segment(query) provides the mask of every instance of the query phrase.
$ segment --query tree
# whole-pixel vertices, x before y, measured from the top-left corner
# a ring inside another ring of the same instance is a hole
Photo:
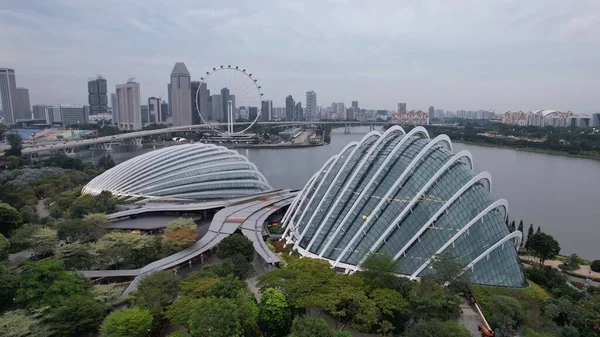
[[[217,246],[217,256],[221,259],[225,259],[239,254],[245,257],[249,263],[252,261],[254,256],[254,248],[252,242],[244,236],[235,234],[227,237],[220,242]]]
[[[1,316],[0,317],[0,336],[7,337],[46,337],[50,336],[50,331],[42,322],[40,315],[35,313],[29,316],[25,310],[8,311]]]
[[[294,318],[292,323],[290,336],[289,334],[288,337],[334,337],[334,331],[330,326],[323,318],[319,317],[315,317],[308,315],[301,315]]]
[[[445,252],[441,254],[436,255],[432,264],[433,272],[433,277],[444,282],[448,281],[452,290],[460,291],[467,291],[470,281],[468,275],[462,272],[465,266],[461,263],[459,258],[452,255],[452,253]]]
[[[519,231],[523,233],[523,228],[524,230],[523,224],[523,220],[520,220],[518,227],[518,231]]]
[[[397,281],[397,277],[393,274],[397,272],[397,261],[394,260],[392,256],[386,253],[370,253],[360,267],[364,270],[359,275],[364,279],[366,284],[370,285],[371,289],[382,288],[395,288]]]
[[[458,308],[459,308],[460,300],[458,296],[447,291],[433,281],[425,281],[412,288],[409,300],[413,311],[413,315],[417,318],[426,320],[430,319],[449,320],[456,319],[459,313]]]
[[[136,305],[141,308],[148,309],[156,317],[162,313],[163,309],[177,298],[179,291],[180,280],[178,276],[168,271],[158,271],[152,273],[149,275],[142,278],[139,283],[137,291],[135,293],[134,298]]]
[[[232,275],[219,279],[214,285],[209,288],[207,296],[226,298],[234,298],[239,290],[245,288],[245,284],[241,281]]]
[[[536,233],[537,234],[541,233],[541,226],[538,226]]]
[[[403,336],[408,337],[427,337],[431,336],[440,337],[470,337],[472,336],[471,332],[462,325],[456,321],[451,320],[443,322],[436,320],[428,320],[424,321],[421,321],[407,328]]]
[[[253,293],[247,288],[243,288],[238,290],[234,299],[238,309],[239,316],[243,326],[245,326],[244,331],[248,329],[254,330],[254,327],[258,327],[257,323],[259,315],[259,309],[256,303],[256,300]]]
[[[500,295],[490,297],[489,306],[490,316],[489,320],[492,327],[499,329],[501,336],[510,336],[510,333],[518,328],[525,318],[525,314],[523,308],[517,300],[511,297]]]
[[[10,237],[11,251],[15,252],[26,249],[30,248],[30,239],[34,234],[36,232],[42,227],[38,225],[25,224],[14,231]]]
[[[259,319],[260,323],[264,328],[268,336],[285,336],[289,331],[289,327],[292,317],[290,308],[283,293],[276,289],[270,288],[262,292],[259,308]]]
[[[55,257],[63,262],[66,270],[90,270],[94,264],[96,258],[94,254],[92,245],[88,243],[73,242],[73,243],[55,247],[54,252]]]
[[[126,336],[131,337],[145,337],[150,335],[153,317],[149,310],[144,309],[137,307],[133,307],[119,311],[113,311],[107,318],[100,330],[104,335],[106,337],[122,337]]]
[[[175,252],[180,251],[190,246],[195,243],[199,239],[199,235],[194,229],[188,228],[178,228],[180,229],[171,230],[166,232],[165,243],[166,247],[170,250]]]
[[[226,298],[209,297],[201,300],[192,313],[188,322],[189,332],[192,337],[241,337],[243,333],[237,306],[232,299]]]
[[[30,246],[32,250],[36,255],[41,256],[45,256],[51,254],[57,245],[59,241],[57,231],[53,229],[45,227],[42,227],[33,234],[30,238]]]
[[[382,336],[385,337],[394,330],[394,325],[390,322],[386,320],[385,319],[382,323],[381,321],[380,328],[378,329],[378,333]]]
[[[595,272],[600,272],[600,260],[594,260],[590,265],[591,270]]]
[[[100,284],[94,285],[91,289],[91,294],[96,302],[107,306],[112,308],[117,306],[123,303],[129,299],[125,296],[123,296],[124,287],[120,285],[116,284]]]
[[[23,222],[24,223],[38,223],[39,218],[36,212],[31,206],[27,205],[25,205],[19,209],[19,214],[20,212]]]
[[[518,232],[519,230],[523,235],[520,245],[519,249],[520,248],[524,247],[526,239],[525,236],[523,224],[523,220],[520,220],[518,228]]]
[[[569,271],[576,270],[580,268],[580,259],[577,254],[570,254],[559,266],[560,269]]]
[[[80,224],[85,235],[85,236],[81,238],[83,242],[96,241],[105,234],[106,228],[110,222],[109,221],[105,214],[97,213],[92,213],[84,216]]]
[[[13,305],[13,301],[16,291],[18,287],[18,281],[16,276],[12,274],[7,266],[1,263],[0,264],[0,312],[11,307]]]
[[[102,169],[107,170],[115,166],[116,165],[113,159],[109,154],[105,154],[100,157],[97,164],[97,167]]]
[[[207,296],[209,290],[214,284],[218,282],[218,278],[208,277],[203,277],[195,275],[188,278],[181,283],[181,290],[180,292],[181,296],[189,297],[194,298],[201,298]]]
[[[12,133],[7,136],[7,140],[10,146],[10,148],[6,150],[5,149],[4,156],[12,156],[21,157],[22,151],[22,141],[21,137],[17,134]]]
[[[399,292],[389,289],[378,288],[372,291],[369,296],[379,311],[380,317],[379,321],[388,321],[393,322],[400,318],[407,317],[410,312],[410,307],[408,301],[405,300]]]
[[[83,293],[88,289],[88,285],[87,281],[73,274],[66,272],[61,262],[57,260],[52,259],[35,263],[29,262],[24,265],[18,277],[19,286],[16,292],[15,302],[23,305],[29,308],[33,308],[45,306],[57,306],[67,298],[74,295]]]
[[[19,227],[22,223],[22,218],[20,213],[13,207],[6,203],[0,203],[0,234],[7,236]]]
[[[535,256],[539,258],[540,267],[544,265],[545,260],[553,258],[560,253],[560,246],[558,242],[550,235],[545,233],[538,233],[529,238],[527,242],[527,249]]]
[[[514,232],[516,228],[515,226],[515,222],[514,220],[510,223],[509,230],[510,232]]]
[[[196,310],[197,306],[201,303],[201,299],[193,298],[182,296],[170,305],[165,311],[164,315],[172,324],[176,326],[180,326],[188,328],[188,323],[191,315],[194,310]]]
[[[170,221],[167,225],[165,230],[168,234],[168,232],[186,228],[187,229],[191,229],[195,231],[197,227],[196,223],[194,222],[192,218],[184,218],[180,217],[180,218]]]
[[[529,237],[530,238],[534,235],[534,231],[533,224],[530,224],[530,226],[528,230],[527,237],[527,241],[529,241]],[[527,249],[527,244],[525,246]]]
[[[128,265],[139,267],[155,260],[156,254],[155,240],[153,237],[144,235],[137,233],[127,232],[111,231],[100,238],[94,245],[94,249],[102,259],[105,267],[113,266],[117,268]]]
[[[76,295],[68,298],[58,307],[51,312],[48,321],[55,334],[65,336],[76,336],[97,331],[106,314],[108,307],[95,301],[89,296]]]
[[[10,243],[9,241],[4,235],[0,234],[0,261],[2,261],[8,258],[10,251]]]

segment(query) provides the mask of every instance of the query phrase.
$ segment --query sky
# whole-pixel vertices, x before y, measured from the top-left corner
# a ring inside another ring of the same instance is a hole
[[[437,109],[458,110],[492,109],[498,112],[549,109],[587,113],[600,110],[600,0],[582,0],[290,0],[0,0],[0,67],[15,68],[17,85],[29,88],[31,104],[87,104],[87,80],[100,74],[107,79],[110,91],[133,76],[141,84],[142,103],[150,96],[167,96],[167,83],[175,62],[184,61],[195,81],[215,66],[231,64],[248,69],[261,84],[265,99],[272,99],[275,106],[283,106],[287,94],[304,102],[306,91],[315,90],[319,106],[327,106],[336,100],[348,104],[357,99],[362,109],[395,109],[398,102],[406,102],[408,109],[426,109],[432,105]]]

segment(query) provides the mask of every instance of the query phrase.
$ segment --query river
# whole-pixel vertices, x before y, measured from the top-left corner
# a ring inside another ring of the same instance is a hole
[[[539,224],[543,231],[556,237],[562,246],[561,254],[576,253],[585,259],[600,259],[600,161],[594,160],[464,144],[453,142],[454,151],[467,150],[473,155],[475,172],[488,171],[492,176],[492,194],[495,199],[504,198],[509,201],[509,217],[517,223],[523,218],[525,233],[531,223],[536,229]],[[342,129],[333,129],[331,143],[320,147],[289,149],[241,149],[237,152],[248,157],[266,177],[273,187],[300,189],[317,170],[332,156],[336,154],[351,141],[358,141],[368,132],[368,128],[352,128],[351,134],[344,134]],[[115,162],[119,163],[142,153],[153,150],[151,146],[137,149],[114,149],[111,154]],[[99,151],[79,150],[75,153],[79,158],[95,161],[103,152]]]

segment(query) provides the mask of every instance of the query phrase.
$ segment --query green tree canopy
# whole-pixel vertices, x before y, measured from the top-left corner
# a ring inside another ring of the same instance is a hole
[[[53,229],[46,227],[42,227],[33,234],[29,239],[29,245],[34,253],[40,256],[44,256],[52,253],[56,247],[59,241],[57,231]]]
[[[97,331],[107,312],[108,307],[95,301],[91,296],[85,296],[78,295],[67,298],[60,306],[52,310],[48,319],[51,328],[56,335],[67,336],[77,336],[90,333]]]
[[[167,225],[165,230],[167,233],[173,231],[181,229],[191,229],[195,231],[197,227],[196,223],[194,222],[192,218],[183,218],[181,217],[174,220],[170,221]]]
[[[10,146],[10,148],[6,150],[5,149],[4,156],[12,156],[21,157],[22,151],[22,141],[21,137],[17,134],[12,133],[7,136],[7,140]]]
[[[558,242],[551,235],[542,232],[534,234],[534,235],[528,239],[526,248],[535,256],[539,259],[540,266],[544,265],[545,260],[551,259],[560,253],[560,246]]]
[[[101,304],[105,305],[109,307],[115,307],[123,303],[129,299],[125,296],[123,296],[124,287],[122,285],[114,284],[100,284],[94,285],[91,289],[91,293],[95,301]]]
[[[10,251],[10,243],[8,239],[2,234],[0,234],[0,261],[2,261],[8,258]]]
[[[449,320],[456,319],[460,313],[458,309],[460,301],[459,297],[449,292],[433,281],[425,281],[413,287],[410,296],[409,301],[413,310],[413,314],[416,318],[426,320],[434,319],[443,320]]]
[[[138,288],[135,293],[134,298],[136,305],[141,308],[148,309],[155,317],[160,314],[161,314],[164,308],[176,299],[179,292],[180,278],[169,271],[156,271],[142,278],[139,282]]]
[[[194,229],[188,228],[180,228],[172,230],[166,232],[164,243],[167,249],[175,252],[180,251],[190,246],[195,243],[199,239],[199,235]]]
[[[163,315],[175,326],[180,326],[188,328],[188,324],[190,317],[192,313],[201,302],[201,299],[183,296],[179,298],[168,307]]]
[[[51,333],[47,326],[44,325],[39,314],[28,315],[25,310],[8,311],[1,316],[0,317],[0,336],[5,337],[49,337]]]
[[[207,296],[209,289],[219,280],[215,277],[203,277],[195,275],[184,280],[181,284],[181,290],[180,295],[193,298],[201,298]]]
[[[99,213],[92,213],[84,216],[80,224],[82,231],[86,235],[80,239],[84,242],[96,241],[103,236],[109,223],[109,221],[105,214]]]
[[[323,318],[319,317],[315,317],[308,315],[302,315],[295,317],[292,323],[290,335],[287,337],[334,337],[334,332],[332,328]]]
[[[87,270],[91,269],[95,262],[96,257],[93,250],[93,246],[88,243],[73,242],[73,243],[55,247],[54,252],[56,258],[62,261],[66,270]]]
[[[136,233],[128,232],[111,231],[103,236],[94,244],[94,248],[98,255],[102,260],[106,267],[113,266],[117,268],[124,266],[131,266],[140,267],[148,263],[153,261],[156,254],[155,240],[153,237]]]
[[[189,332],[192,337],[241,337],[243,332],[238,310],[234,300],[227,298],[208,297],[200,300],[198,305],[191,315],[188,322]]]
[[[228,276],[220,279],[211,286],[208,291],[207,295],[209,296],[225,298],[234,298],[239,290],[246,288],[245,283],[236,278],[232,275]]]
[[[372,291],[369,296],[379,311],[381,316],[381,320],[394,321],[398,317],[402,317],[406,316],[410,313],[410,309],[408,301],[404,299],[402,295],[397,291],[391,289],[379,288]]]
[[[18,280],[16,276],[11,273],[8,267],[4,264],[0,263],[0,312],[8,308],[9,308],[13,305],[13,301],[16,291],[18,287]]]
[[[397,263],[390,254],[384,253],[371,253],[361,265],[362,271],[359,275],[364,278],[366,284],[370,285],[371,289],[382,288],[395,288],[398,280],[394,274],[397,272]]]
[[[17,251],[29,248],[31,243],[30,239],[36,232],[42,228],[41,226],[37,225],[25,224],[14,231],[10,237],[11,251]]]
[[[150,335],[152,326],[153,317],[149,310],[137,307],[133,307],[119,311],[113,311],[107,318],[101,328],[101,331],[105,337],[145,337]]]
[[[290,308],[283,293],[273,288],[269,288],[262,292],[259,308],[259,319],[261,324],[267,332],[268,336],[285,336],[289,332],[292,315]]]
[[[421,321],[407,328],[403,336],[408,337],[457,337],[472,337],[470,331],[456,321],[449,321],[425,320],[426,321]]]
[[[22,218],[20,213],[14,208],[10,205],[6,203],[0,203],[0,234],[7,236],[19,227],[21,226],[22,222]]]
[[[521,325],[525,317],[524,311],[520,303],[515,299],[511,297],[500,295],[498,295],[491,298],[489,302],[490,311],[489,320],[491,326],[498,329],[501,333],[501,335],[507,336]]]
[[[254,248],[252,242],[243,235],[234,234],[227,237],[220,242],[217,246],[217,256],[222,259],[229,258],[238,255],[244,256],[249,263],[253,260],[254,252]]]
[[[45,306],[58,306],[67,298],[74,295],[85,293],[89,287],[87,281],[72,273],[66,272],[61,262],[54,259],[37,262],[29,262],[24,265],[18,277],[19,286],[16,292],[15,302],[30,308]]]
[[[462,272],[465,266],[463,263],[461,263],[459,258],[454,256],[450,253],[444,252],[444,253],[437,255],[432,263],[433,275],[434,278],[444,282],[448,281],[450,284],[450,289],[457,291],[466,291],[470,282],[468,275]]]
[[[105,154],[100,157],[96,166],[102,169],[107,170],[115,166],[116,165],[113,159],[109,154]]]

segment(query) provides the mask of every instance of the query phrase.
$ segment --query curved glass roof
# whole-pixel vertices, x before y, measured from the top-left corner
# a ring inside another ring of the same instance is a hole
[[[105,191],[109,191],[118,197],[171,198],[202,200],[225,198],[229,198],[271,190],[266,178],[258,171],[255,165],[236,152],[223,147],[210,144],[185,144],[152,151],[133,158],[114,167],[93,179],[84,187],[82,193],[95,195]]]
[[[522,236],[521,232],[510,233],[505,223],[508,205],[504,199],[494,201],[491,196],[491,176],[486,172],[475,175],[473,171],[473,157],[466,150],[453,154],[450,139],[443,134],[431,140],[425,128],[417,127],[406,133],[400,126],[393,126],[384,133],[371,132],[356,144],[351,144],[327,162],[300,192],[284,217],[287,238],[302,255],[326,259],[335,267],[357,270],[368,254],[385,252],[397,259],[397,273],[412,277],[430,276],[435,255],[449,253],[458,258],[465,267],[462,272],[469,275],[474,283],[499,286],[520,287],[527,285],[518,259],[516,247]]]

